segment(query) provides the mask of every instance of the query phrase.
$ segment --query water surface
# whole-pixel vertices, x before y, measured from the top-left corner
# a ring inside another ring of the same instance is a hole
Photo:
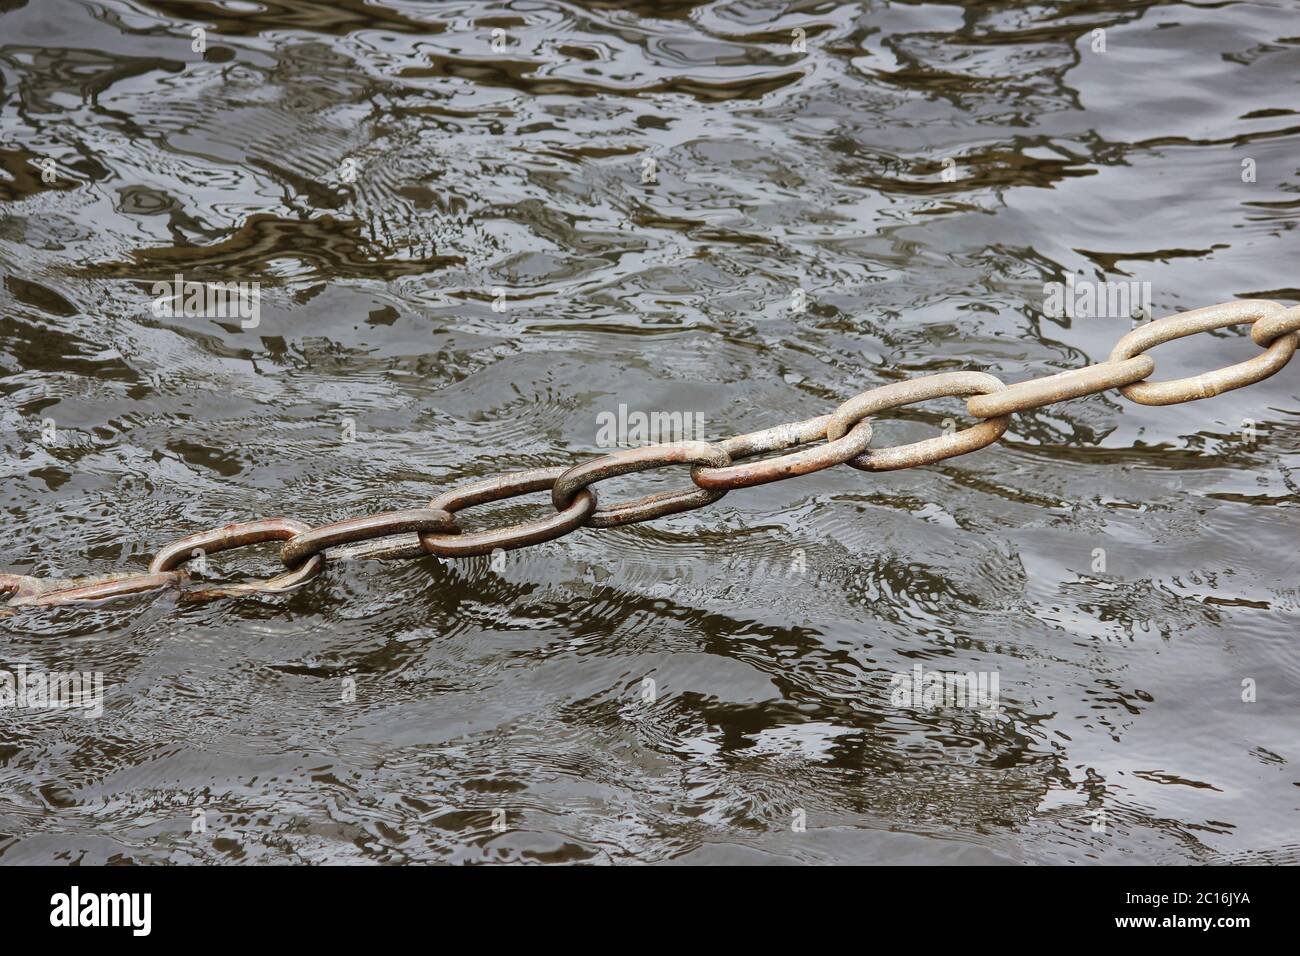
[[[1156,316],[1248,296],[1300,302],[1300,16],[1291,2],[716,3],[0,0],[0,429],[4,474],[2,570],[44,576],[144,570],[159,547],[192,531],[268,515],[321,522],[418,505],[455,484],[511,469],[578,462],[595,453],[601,413],[666,410],[702,416],[711,439],[826,413],[855,393],[905,377],[974,368],[1013,382],[1104,359],[1131,318],[1045,315],[1045,282],[1148,282]],[[1206,401],[1152,409],[1108,393],[1017,416],[1000,445],[935,466],[878,475],[843,469],[733,493],[709,508],[620,530],[587,530],[504,558],[337,565],[292,597],[193,604],[166,594],[98,607],[20,613],[0,621],[0,669],[102,671],[104,715],[0,710],[0,863],[795,862],[1298,863],[1300,364],[1268,381]],[[151,285],[180,273],[188,279],[261,283],[260,322],[153,314]],[[915,668],[997,675],[1001,713],[891,702],[891,679]],[[1200,373],[1257,351],[1239,329],[1156,350],[1160,379]],[[947,399],[881,419],[876,445],[933,435],[962,405]],[[270,571],[271,547],[210,558],[209,580]],[[541,495],[465,514],[470,528],[546,513]],[[615,480],[600,489],[606,500],[685,476]]]

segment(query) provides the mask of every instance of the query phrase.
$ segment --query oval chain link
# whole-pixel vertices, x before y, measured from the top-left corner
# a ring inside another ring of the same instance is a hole
[[[1272,375],[1285,366],[1296,350],[1300,335],[1280,334],[1267,346],[1264,354],[1240,363],[1192,377],[1161,382],[1141,382],[1120,387],[1121,394],[1133,401],[1146,405],[1168,405],[1203,399],[1258,382]],[[1131,358],[1157,345],[1203,331],[1210,331],[1248,322],[1252,324],[1285,311],[1280,304],[1265,300],[1243,300],[1195,310],[1153,321],[1130,332],[1119,340],[1109,356],[1112,362]]]
[[[1011,385],[1000,391],[972,396],[966,400],[969,414],[978,418],[991,418],[1030,410],[1056,402],[1084,396],[1140,381],[1153,372],[1156,363],[1149,356],[1142,355],[1120,362],[1107,362]]]
[[[1006,389],[1006,385],[992,375],[979,372],[948,372],[890,384],[860,394],[846,401],[832,414],[826,435],[833,440],[841,437],[853,423],[868,415],[882,411],[940,397],[959,397],[997,393]],[[949,434],[904,445],[866,451],[863,455],[847,462],[851,467],[868,471],[886,471],[933,463],[984,447],[1000,438],[1010,424],[1010,415],[1001,415]]]
[[[712,467],[697,465],[691,468],[691,478],[700,488],[725,491],[753,486],[820,471],[855,457],[865,450],[872,437],[872,428],[868,422],[860,421],[844,437],[817,447],[749,464]],[[805,421],[787,424],[730,438],[716,444],[732,461],[823,439],[831,416],[827,415]]]
[[[172,587],[180,587],[188,576],[179,570],[159,573],[132,573],[108,575],[92,578],[49,581],[27,576],[0,574],[0,594],[14,594],[7,606],[14,607],[32,605],[49,606],[79,603],[88,603],[141,594]]]
[[[197,549],[205,555],[271,541],[287,540],[311,530],[307,524],[289,519],[265,519],[242,523],[234,523],[188,536],[171,543],[159,551],[150,564],[150,573],[155,574],[173,570],[191,559],[193,551]],[[299,567],[271,578],[203,589],[199,596],[214,597],[256,593],[278,593],[294,589],[321,572],[324,564],[324,556],[315,553]]]
[[[101,601],[181,585],[188,577],[180,568],[197,549],[207,554],[270,541],[285,541],[279,555],[289,571],[271,578],[187,592],[184,597],[204,598],[291,590],[318,574],[329,560],[418,558],[426,554],[457,557],[507,550],[554,539],[579,527],[611,528],[686,511],[718,500],[729,490],[807,474],[841,463],[866,471],[883,471],[937,462],[991,444],[1007,430],[1011,414],[1114,388],[1140,404],[1162,405],[1201,399],[1265,379],[1287,364],[1300,344],[1300,306],[1288,308],[1267,300],[1243,300],[1161,318],[1123,336],[1106,362],[1008,386],[993,376],[976,371],[940,373],[874,388],[842,403],[832,414],[728,438],[715,444],[689,441],[621,450],[572,467],[538,468],[487,479],[438,495],[427,507],[354,518],[314,528],[290,519],[271,519],[232,524],[185,537],[166,546],[152,560],[148,573],[53,581],[0,573],[0,595],[12,595],[6,608]],[[1266,352],[1244,362],[1188,378],[1163,382],[1145,382],[1156,366],[1146,350],[1177,338],[1245,323],[1251,324],[1251,339]],[[983,421],[954,433],[895,447],[871,449],[872,428],[867,416],[923,400],[966,396],[968,412]],[[459,530],[453,513],[466,507],[550,489],[556,513],[534,521],[467,534]],[[696,486],[599,507],[591,484],[612,477],[671,465],[688,463]],[[736,464],[747,457],[821,441],[825,444],[757,462]]]
[[[552,499],[557,510],[563,511],[569,507],[580,490],[593,483],[612,477],[680,463],[721,467],[731,465],[731,459],[720,447],[701,441],[684,441],[621,450],[567,469],[557,479],[552,490]],[[725,490],[691,489],[648,495],[638,499],[619,502],[606,508],[597,508],[585,522],[591,527],[606,528],[636,523],[697,508],[716,501],[726,494]]]
[[[511,550],[555,539],[568,533],[583,524],[598,507],[595,492],[583,488],[568,506],[546,518],[481,532],[450,534],[421,534],[420,541],[425,552],[441,557],[452,558],[488,554],[496,550]],[[501,500],[539,491],[551,490],[568,468],[559,466],[517,472],[495,477],[443,493],[430,502],[429,507],[452,513],[474,505]]]
[[[280,555],[283,564],[292,571],[304,561],[330,547],[388,537],[406,532],[456,531],[456,522],[448,511],[431,506],[427,508],[387,512],[345,520],[317,527],[291,537],[281,548]]]

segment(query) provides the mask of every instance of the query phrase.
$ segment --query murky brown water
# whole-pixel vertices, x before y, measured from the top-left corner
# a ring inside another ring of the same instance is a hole
[[[511,468],[576,462],[596,451],[600,416],[619,407],[698,414],[710,439],[825,413],[856,392],[902,377],[972,367],[1015,381],[1105,358],[1129,318],[1044,315],[1044,283],[1065,279],[1148,282],[1156,315],[1248,296],[1300,301],[1300,14],[1292,3],[377,3],[0,0],[0,377],[5,518],[0,570],[41,575],[137,571],[170,539],[222,523],[279,514],[313,523],[423,502],[451,485]],[[1209,402],[1148,409],[1109,393],[1017,417],[1002,444],[934,467],[872,476],[845,468],[731,494],[710,508],[623,530],[582,532],[505,558],[337,566],[289,598],[183,605],[166,595],[89,609],[23,612],[0,622],[0,670],[103,672],[104,715],[0,709],[0,862],[773,862],[1300,862],[1297,498],[1300,494],[1300,365]],[[188,279],[262,283],[260,321],[153,315],[151,284],[180,272]],[[915,668],[997,676],[1001,715],[891,701],[891,679]],[[1161,379],[1247,358],[1256,348],[1235,331],[1158,349]],[[877,446],[933,434],[959,403],[919,405],[878,429]],[[271,568],[269,548],[210,559],[212,579]],[[546,511],[540,495],[466,516],[473,528]]]

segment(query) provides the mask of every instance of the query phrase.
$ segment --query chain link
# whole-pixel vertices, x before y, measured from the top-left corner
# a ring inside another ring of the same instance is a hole
[[[1006,390],[1006,385],[993,376],[979,372],[941,373],[887,385],[861,394],[843,403],[832,415],[827,430],[828,438],[834,439],[843,434],[853,422],[867,415],[933,398],[992,394]],[[869,471],[893,470],[933,463],[984,447],[1001,437],[1011,422],[1009,415],[1003,415],[953,433],[905,445],[870,451],[848,462],[851,467]]]
[[[350,519],[322,526],[291,536],[281,549],[280,556],[283,564],[292,571],[313,556],[332,546],[387,537],[405,532],[457,531],[454,518],[448,511],[431,505],[427,508],[390,512]]]
[[[1121,386],[1121,394],[1133,401],[1149,405],[1168,405],[1203,399],[1258,382],[1274,374],[1288,362],[1296,350],[1298,337],[1294,332],[1277,336],[1267,346],[1264,354],[1240,363],[1192,377],[1164,382],[1142,382]],[[1278,303],[1262,300],[1245,300],[1237,302],[1195,310],[1158,320],[1138,328],[1121,338],[1112,351],[1110,361],[1119,361],[1133,357],[1156,345],[1204,331],[1212,331],[1248,322],[1252,324],[1278,312],[1282,308]]]
[[[686,441],[621,450],[569,467],[538,468],[489,478],[440,494],[425,507],[352,518],[314,528],[290,519],[268,519],[228,525],[179,539],[160,550],[145,573],[70,580],[41,580],[31,576],[0,574],[0,595],[12,595],[2,615],[17,608],[95,602],[183,585],[188,576],[179,568],[193,557],[271,541],[284,541],[279,554],[287,571],[272,578],[182,592],[188,600],[287,591],[299,587],[320,573],[327,562],[465,557],[529,546],[558,538],[580,527],[612,528],[691,510],[716,501],[731,490],[813,473],[842,463],[864,471],[884,471],[934,463],[987,446],[1005,434],[1012,414],[1112,389],[1140,404],[1165,405],[1199,400],[1263,380],[1287,365],[1300,344],[1300,309],[1265,300],[1242,300],[1158,319],[1122,336],[1105,362],[1008,386],[988,373],[968,371],[939,373],[873,388],[842,403],[833,413],[712,442]],[[1156,363],[1146,351],[1172,339],[1249,323],[1251,339],[1265,352],[1246,361],[1177,381],[1149,382]],[[964,397],[976,424],[952,433],[900,446],[872,449],[870,415],[940,397]],[[455,512],[469,507],[549,490],[555,511],[546,517],[497,529],[466,533],[456,523]],[[693,486],[600,507],[592,485],[605,479],[676,464],[690,464]],[[742,465],[741,460],[802,445],[811,447]]]
[[[139,574],[131,573],[107,575],[89,578],[45,580],[29,576],[0,574],[0,595],[13,594],[6,607],[39,606],[51,606],[108,600],[117,597],[131,596],[172,587],[179,588],[188,577],[182,571],[169,571],[159,573]]]
[[[552,490],[553,504],[559,511],[569,507],[579,490],[606,478],[643,471],[677,463],[723,467],[731,464],[731,458],[721,447],[700,441],[683,441],[621,450],[572,467],[559,476]],[[597,509],[587,520],[588,525],[599,528],[615,527],[644,521],[692,509],[717,501],[726,494],[726,489],[685,490],[655,494]]]
[[[1254,342],[1262,347],[1266,347],[1273,343],[1279,337],[1289,332],[1300,330],[1300,305],[1286,310],[1266,315],[1252,324],[1251,335]]]
[[[464,534],[457,528],[455,534],[422,534],[419,539],[425,552],[440,557],[453,558],[488,554],[495,550],[510,550],[554,539],[570,532],[588,520],[597,509],[595,492],[583,487],[573,498],[571,503],[547,518],[488,531]],[[506,499],[525,494],[553,489],[556,483],[570,469],[553,467],[506,474],[447,492],[433,499],[428,506],[450,513],[475,505]]]
[[[724,491],[762,484],[815,472],[848,461],[865,451],[873,435],[871,424],[861,420],[845,435],[817,447],[745,465],[733,465],[720,467],[694,466],[691,471],[692,480],[701,488]],[[787,424],[723,440],[719,445],[732,461],[825,438],[831,415],[806,421]]]
[[[196,556],[222,552],[250,545],[293,538],[311,531],[310,526],[294,520],[277,518],[230,524],[182,538],[166,546],[154,557],[149,569],[151,575],[170,571]],[[260,593],[278,593],[294,589],[321,572],[324,566],[324,556],[314,553],[297,568],[268,579],[203,589],[201,597],[221,597]]]
[[[1093,394],[1107,389],[1131,384],[1146,378],[1154,371],[1155,363],[1149,356],[1142,355],[1119,362],[1106,362],[1008,386],[1002,390],[973,396],[967,399],[967,408],[971,415],[980,418],[992,418],[1030,410],[1056,402]]]

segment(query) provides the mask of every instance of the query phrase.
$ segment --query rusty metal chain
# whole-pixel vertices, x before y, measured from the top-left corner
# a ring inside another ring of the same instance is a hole
[[[287,592],[304,585],[333,561],[465,557],[525,547],[561,537],[580,527],[612,528],[683,512],[717,501],[729,491],[816,472],[842,463],[864,471],[885,471],[931,464],[985,447],[1005,434],[1012,414],[1112,389],[1139,404],[1163,405],[1195,401],[1261,381],[1287,365],[1300,344],[1300,309],[1265,300],[1243,300],[1173,315],[1142,325],[1121,338],[1105,362],[1007,386],[989,373],[968,371],[939,373],[877,387],[845,401],[833,413],[714,442],[682,441],[621,450],[569,467],[557,466],[504,474],[443,493],[423,507],[359,517],[312,528],[302,522],[280,518],[232,524],[181,538],[158,551],[147,572],[58,581],[0,573],[0,595],[12,595],[6,609],[96,602],[177,587],[186,600]],[[1197,376],[1162,382],[1147,381],[1157,363],[1145,352],[1172,339],[1249,323],[1252,340],[1265,351],[1252,359]],[[905,405],[952,395],[963,398],[977,424],[952,433],[896,447],[872,449],[870,416]],[[268,579],[184,591],[189,576],[180,568],[192,558],[271,541],[283,541],[279,555],[285,570]],[[541,518],[501,528],[464,533],[455,514],[471,506],[549,490],[554,511]],[[680,464],[690,466],[692,486],[599,507],[593,485],[608,478]],[[743,464],[746,458],[807,445],[811,447]]]

